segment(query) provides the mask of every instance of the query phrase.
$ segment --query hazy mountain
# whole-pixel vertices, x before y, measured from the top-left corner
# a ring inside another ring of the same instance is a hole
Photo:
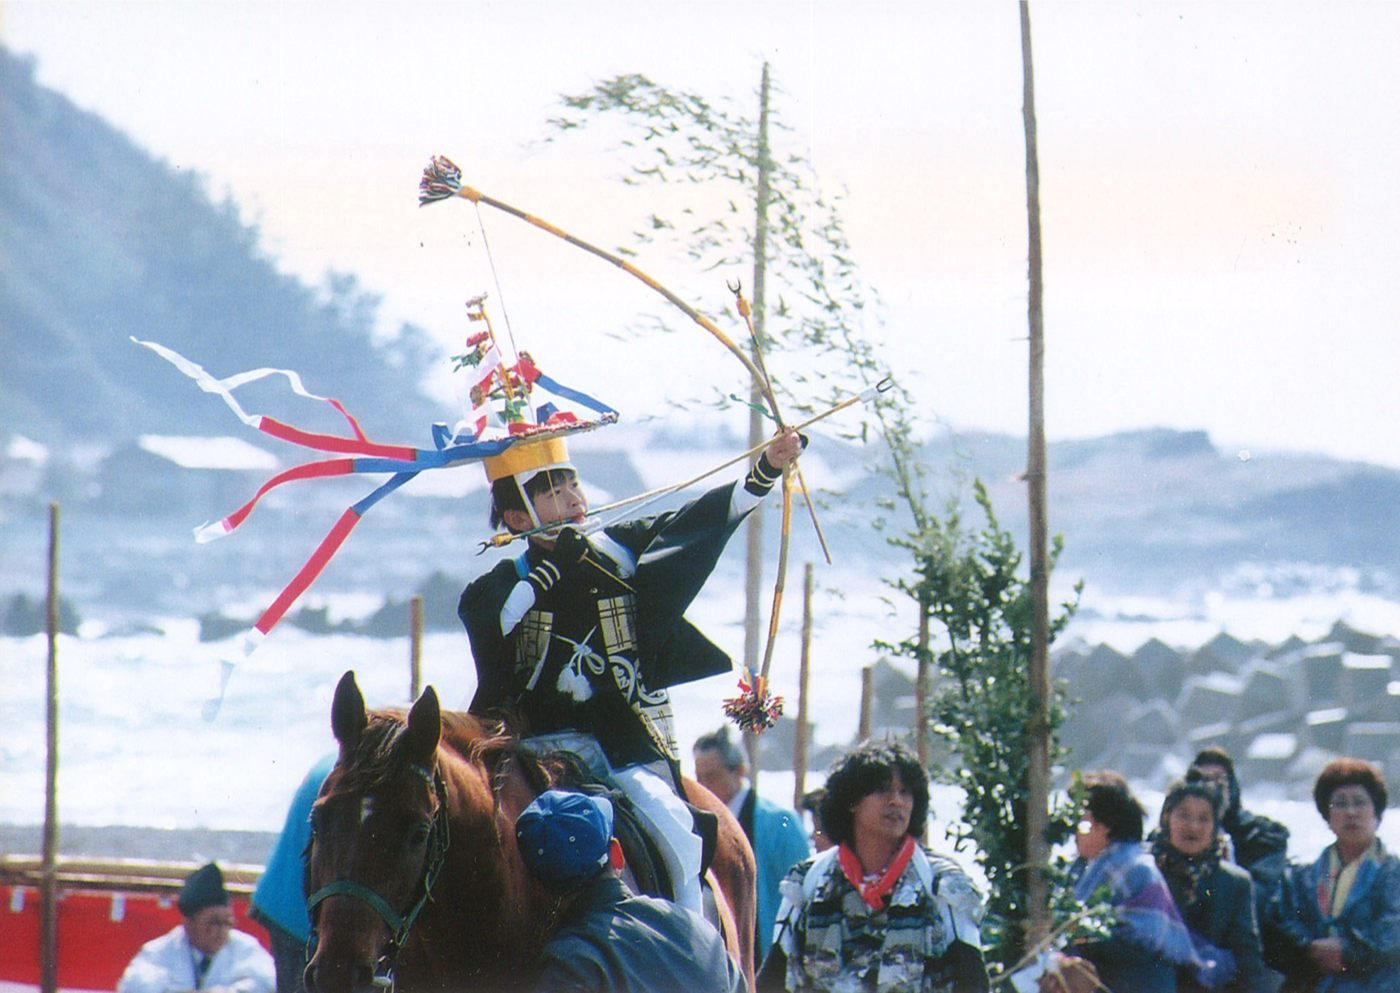
[[[190,383],[151,353],[132,344],[129,337],[158,340],[223,376],[264,365],[313,370],[352,409],[373,410],[383,434],[401,439],[421,435],[434,410],[418,393],[429,345],[425,334],[407,325],[393,341],[381,345],[371,337],[378,300],[360,289],[351,275],[332,275],[316,290],[279,271],[232,203],[211,201],[203,178],[156,160],[102,120],[35,82],[32,62],[0,48],[0,315],[5,361],[0,364],[0,426],[53,446],[90,438],[118,444],[142,433],[224,433],[230,430],[229,413],[216,401],[199,403]]]
[[[425,370],[436,357],[423,331],[407,326],[388,344],[373,337],[377,300],[343,274],[314,289],[281,272],[232,204],[212,202],[202,178],[158,162],[100,119],[35,83],[32,63],[0,49],[0,317],[5,360],[0,366],[0,543],[12,565],[0,589],[36,591],[46,501],[64,502],[67,546],[82,564],[69,581],[92,602],[167,603],[230,585],[280,586],[344,506],[375,485],[363,479],[273,497],[240,536],[191,557],[187,528],[235,509],[268,472],[191,470],[137,448],[138,435],[244,435],[226,409],[129,337],[158,339],[221,375],[266,365],[313,371],[384,440],[416,443],[439,410],[419,393]],[[1088,578],[1124,591],[1171,591],[1186,582],[1201,587],[1259,565],[1277,581],[1280,566],[1299,569],[1297,581],[1306,585],[1319,570],[1351,570],[1356,585],[1395,589],[1400,533],[1390,524],[1400,499],[1400,472],[1296,452],[1218,452],[1205,433],[1156,429],[1050,444],[1050,527],[1066,539],[1060,574]],[[324,584],[402,595],[435,570],[461,573],[463,552],[484,534],[484,497],[462,491],[454,495],[390,500],[352,540]],[[826,535],[843,561],[887,572],[901,563],[870,527],[891,487],[878,471],[881,451],[822,437],[808,457],[814,477],[838,492],[822,498]],[[958,497],[970,527],[981,523],[969,499],[973,477],[985,480],[1000,518],[1018,535],[1025,532],[1024,439],[951,430],[923,449],[934,506]],[[707,455],[692,432],[664,426],[613,428],[577,446],[593,485],[613,498],[691,475]],[[795,555],[815,557],[811,527],[794,522]],[[718,462],[742,442],[710,438]],[[80,465],[65,457],[85,446],[90,457]],[[279,414],[271,397],[254,408]],[[292,421],[306,423],[303,400]]]
[[[1236,571],[1241,565],[1290,563],[1322,569],[1355,569],[1361,584],[1395,585],[1400,554],[1400,535],[1390,523],[1400,502],[1400,473],[1390,469],[1313,454],[1280,451],[1220,452],[1205,433],[1150,429],[1086,440],[1064,441],[1048,445],[1050,527],[1066,537],[1061,569],[1128,589],[1168,589],[1192,578],[1200,584]],[[1018,532],[1024,532],[1026,512],[1025,486],[1017,479],[1024,466],[1025,440],[1001,436],[969,435],[946,438],[929,450],[929,465],[944,468],[945,475],[976,474],[985,480],[1002,520]]]

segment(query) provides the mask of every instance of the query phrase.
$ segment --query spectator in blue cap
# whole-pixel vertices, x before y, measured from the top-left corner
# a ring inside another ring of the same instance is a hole
[[[541,993],[627,993],[676,989],[690,993],[740,993],[746,986],[737,965],[728,955],[719,933],[703,918],[671,902],[632,893],[614,868],[613,809],[605,798],[551,789],[538,797],[516,818],[516,842],[528,872],[559,899],[558,925],[543,951],[540,969],[530,988]]]
[[[613,811],[611,803],[605,798],[570,792],[552,790],[540,795],[521,813],[516,823],[517,840],[525,863],[534,877],[553,890],[566,890],[593,877],[609,864],[612,837]]]

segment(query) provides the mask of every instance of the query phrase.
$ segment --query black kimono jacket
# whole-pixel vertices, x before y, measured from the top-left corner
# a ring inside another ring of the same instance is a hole
[[[474,714],[509,710],[524,720],[527,735],[573,729],[594,735],[614,767],[662,759],[676,764],[675,743],[669,731],[669,697],[666,688],[730,670],[730,658],[682,616],[709,576],[743,515],[730,517],[732,484],[715,489],[676,511],[607,528],[604,533],[631,556],[636,570],[629,578],[599,542],[591,538],[589,554],[537,599],[516,626],[502,633],[502,610],[513,589],[546,554],[532,543],[522,557],[501,562],[466,588],[459,602],[459,614],[468,634],[479,680],[470,709]]]

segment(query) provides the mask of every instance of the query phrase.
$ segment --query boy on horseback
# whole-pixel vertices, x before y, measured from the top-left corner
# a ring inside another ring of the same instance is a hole
[[[668,687],[729,671],[730,659],[682,616],[715,566],[728,539],[801,452],[803,441],[790,429],[776,436],[742,482],[718,487],[676,511],[582,533],[588,503],[560,437],[518,443],[485,463],[492,490],[492,527],[504,524],[517,533],[543,527],[550,529],[530,537],[524,555],[500,563],[465,588],[458,611],[469,636],[478,679],[471,712],[508,711],[524,719],[529,742],[539,750],[565,750],[578,755],[592,772],[609,777],[632,801],[660,842],[677,902],[699,913],[701,850],[690,810],[680,797],[680,769]]]

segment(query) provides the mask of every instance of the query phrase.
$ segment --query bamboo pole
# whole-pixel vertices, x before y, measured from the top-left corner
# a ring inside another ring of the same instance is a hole
[[[812,608],[814,573],[812,563],[807,562],[804,572],[803,612],[798,690],[797,724],[794,737],[793,760],[794,782],[793,809],[801,811],[805,789],[805,778],[807,769],[809,748],[809,689],[811,642],[813,618]]]
[[[409,699],[416,701],[421,691],[421,661],[424,619],[423,610],[424,604],[422,595],[414,595],[410,602],[410,692]]]
[[[767,214],[770,196],[769,179],[770,160],[768,150],[768,110],[770,86],[769,67],[765,62],[761,76],[757,177],[753,247],[753,291],[752,312],[754,339],[751,343],[755,364],[761,360],[761,348],[765,331],[766,253],[768,225]],[[762,636],[761,609],[762,600],[763,513],[749,514],[746,530],[745,621],[744,661],[748,671],[756,676],[759,672],[759,648]],[[764,402],[763,383],[755,376],[751,381],[748,434],[750,448],[760,445],[767,435],[761,412]],[[757,789],[758,771],[758,735],[746,731],[744,737],[752,789]]]
[[[57,645],[60,623],[58,592],[59,532],[59,504],[53,501],[49,506],[49,543],[46,624],[48,642],[46,686],[46,782],[41,881],[41,988],[44,993],[56,993],[58,985],[57,866],[59,835],[57,803],[58,731]]]
[[[862,669],[862,677],[858,733],[858,741],[863,742],[869,740],[872,734],[873,714],[873,694],[874,690],[873,677],[874,673],[873,666],[867,666]]]
[[[915,687],[916,706],[915,725],[915,738],[918,761],[922,767],[928,768],[930,761],[930,751],[928,707],[930,668],[929,641],[930,637],[929,608],[926,597],[921,596],[918,601],[919,614]]]
[[[1027,0],[1020,0],[1020,22],[1023,62],[1023,119],[1025,134],[1028,232],[1029,414],[1027,470],[1030,542],[1030,576],[1032,620],[1029,678],[1034,708],[1030,719],[1027,788],[1027,904],[1026,939],[1031,948],[1040,945],[1050,933],[1049,889],[1046,874],[1051,850],[1047,838],[1049,821],[1050,691],[1048,656],[1049,639],[1047,501],[1044,412],[1044,349],[1042,261],[1038,156],[1030,18]]]

